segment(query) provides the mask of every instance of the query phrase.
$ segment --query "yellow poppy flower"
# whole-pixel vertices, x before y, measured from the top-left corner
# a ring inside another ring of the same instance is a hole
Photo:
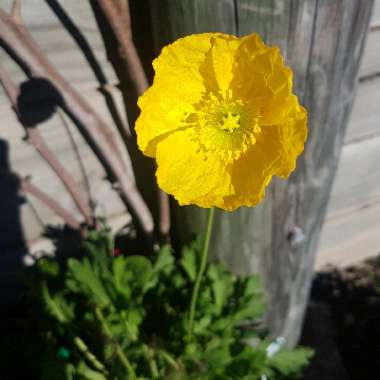
[[[242,38],[216,33],[208,33],[184,37],[164,48],[153,64],[155,71],[154,83],[140,98],[138,103],[141,110],[136,126],[139,148],[147,155],[157,159],[157,180],[160,187],[175,197],[181,205],[194,204],[203,207],[217,207],[227,210],[233,210],[241,206],[254,206],[263,199],[265,189],[274,174],[286,179],[294,169],[297,157],[303,150],[307,134],[307,113],[300,105],[296,96],[292,92],[292,70],[285,66],[278,47],[267,47],[255,33]]]

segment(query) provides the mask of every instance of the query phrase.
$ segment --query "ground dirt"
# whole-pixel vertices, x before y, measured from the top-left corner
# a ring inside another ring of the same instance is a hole
[[[315,355],[310,367],[305,372],[304,380],[380,380],[380,255],[378,257],[345,269],[329,268],[316,274],[312,288],[311,297],[304,324],[301,343],[315,349]]]

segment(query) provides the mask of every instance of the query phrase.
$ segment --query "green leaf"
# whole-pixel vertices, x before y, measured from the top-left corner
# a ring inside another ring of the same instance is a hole
[[[162,273],[167,275],[173,270],[174,266],[174,259],[170,245],[164,245],[160,250],[154,262],[153,270],[156,274],[160,274]]]
[[[189,247],[185,247],[182,252],[182,256],[180,262],[181,267],[182,267],[186,274],[189,278],[191,282],[195,282],[198,267],[197,263],[198,261],[197,254],[194,249],[192,249]]]
[[[231,295],[233,291],[234,276],[228,271],[220,264],[210,264],[207,273],[208,278],[211,280],[211,284],[215,305],[217,309],[218,313],[220,313],[223,307],[227,302]]]
[[[68,268],[66,284],[68,288],[74,292],[85,294],[96,302],[101,306],[105,306],[111,303],[107,292],[103,285],[101,279],[94,270],[88,258],[85,258],[81,261],[73,259],[68,259]]]
[[[132,339],[137,339],[139,331],[139,327],[143,320],[144,315],[145,313],[143,308],[134,307],[126,311],[126,322],[127,320],[128,329]]]
[[[235,354],[230,363],[229,362],[226,369],[226,373],[230,375],[232,379],[259,379],[261,374],[265,373],[266,363],[266,354],[265,350],[261,350],[257,348],[246,346],[243,350]]]
[[[302,370],[309,362],[313,355],[313,350],[306,348],[301,348],[291,349],[283,349],[276,354],[272,357],[268,358],[268,365],[274,368],[282,375],[286,377],[296,377],[300,375]]]
[[[134,255],[135,256],[128,256],[125,260],[127,269],[132,272],[133,276],[133,280],[139,287],[143,288],[152,275],[152,270],[153,270],[151,262],[146,257]]]
[[[71,322],[75,317],[74,310],[74,306],[66,301],[62,295],[58,293],[53,296],[50,293],[46,282],[43,282],[41,288],[41,296],[47,311],[52,316],[56,319],[63,324]]]
[[[112,281],[111,286],[113,285],[116,291],[123,296],[126,300],[130,300],[132,292],[132,289],[130,285],[133,275],[131,271],[127,271],[127,262],[125,257],[119,256],[113,260],[112,265],[112,270],[113,276],[111,280]]]
[[[54,278],[58,277],[60,270],[59,266],[56,260],[51,258],[44,257],[40,259],[37,261],[38,268],[43,275]]]

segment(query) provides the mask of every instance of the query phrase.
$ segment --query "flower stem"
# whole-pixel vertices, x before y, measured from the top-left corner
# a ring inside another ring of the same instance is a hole
[[[156,361],[154,359],[154,355],[152,351],[148,346],[144,344],[143,347],[146,358],[146,359],[148,362],[149,368],[151,373],[152,379],[156,379],[159,377],[159,373]]]
[[[120,346],[115,340],[109,327],[100,308],[96,308],[95,313],[98,319],[101,324],[103,332],[104,332],[108,339],[109,339],[114,343],[116,356],[117,356],[121,363],[126,369],[128,373],[129,377],[130,380],[136,380],[137,378],[136,374],[130,362],[124,352]]]
[[[104,366],[89,349],[85,342],[78,336],[74,336],[74,342],[77,348],[92,365],[95,369],[100,371],[106,374],[107,372]]]
[[[193,331],[193,327],[197,302],[201,283],[206,267],[208,259],[209,247],[215,210],[214,208],[210,208],[208,214],[207,224],[206,229],[202,252],[200,265],[198,274],[197,275],[192,294],[190,306],[189,320],[188,331],[188,338],[191,338]]]

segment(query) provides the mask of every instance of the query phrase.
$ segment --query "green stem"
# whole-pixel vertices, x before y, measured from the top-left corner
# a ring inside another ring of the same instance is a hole
[[[147,345],[143,345],[143,350],[144,348],[146,358],[148,362],[149,368],[153,379],[157,379],[159,377],[159,373],[156,361],[154,359],[154,355],[152,351]]]
[[[110,329],[107,322],[104,317],[103,314],[99,308],[95,308],[95,313],[97,317],[101,324],[103,330],[107,337],[114,343],[115,347],[115,352],[122,365],[125,367],[131,380],[135,380],[137,377],[135,372],[130,362],[124,352],[120,346],[116,341],[114,338]]]
[[[107,373],[106,369],[104,366],[89,349],[85,342],[78,336],[74,336],[74,342],[79,351],[80,351],[93,367],[98,370],[104,373]]]
[[[171,367],[177,371],[181,370],[180,369],[180,365],[177,362],[170,354],[163,350],[158,350],[158,352],[162,357]]]
[[[43,299],[49,308],[49,311],[58,321],[60,323],[68,328],[69,322],[62,310],[57,304],[55,300],[51,297],[46,281],[43,281],[41,290]],[[69,331],[74,343],[77,348],[95,369],[107,374],[107,371],[105,367],[96,357],[90,350],[84,341],[78,336],[73,336]]]
[[[196,308],[200,287],[201,282],[207,265],[208,257],[209,246],[211,235],[214,216],[215,211],[214,207],[209,209],[207,224],[203,246],[199,271],[197,275],[192,294],[190,306],[189,320],[188,331],[188,337],[191,338],[193,331],[193,327],[195,315]]]

